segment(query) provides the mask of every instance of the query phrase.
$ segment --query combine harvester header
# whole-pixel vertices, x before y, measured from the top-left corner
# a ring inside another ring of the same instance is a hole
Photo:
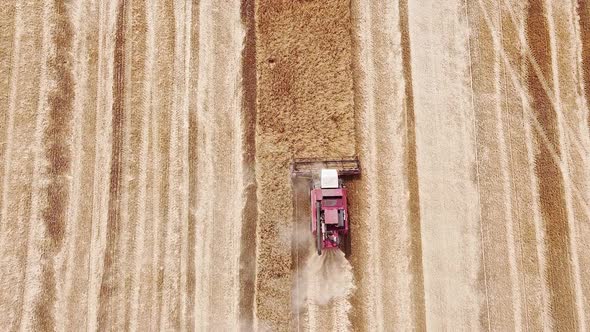
[[[349,234],[348,193],[341,177],[360,175],[360,169],[359,160],[355,157],[342,159],[295,159],[291,166],[291,175],[294,179],[301,178],[307,179],[310,183],[310,228],[315,238],[317,252],[320,256],[323,250],[339,248],[344,250],[342,246],[346,241]]]
[[[293,177],[306,177],[311,178],[314,176],[318,176],[321,169],[337,169],[339,176],[351,176],[360,174],[360,167],[358,159],[359,158],[353,157],[342,159],[332,159],[310,158],[299,158],[294,160],[291,166],[291,173]]]

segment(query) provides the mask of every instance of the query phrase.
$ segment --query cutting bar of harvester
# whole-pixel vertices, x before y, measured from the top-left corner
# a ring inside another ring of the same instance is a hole
[[[291,175],[294,177],[313,177],[320,169],[336,169],[339,176],[348,176],[360,174],[360,167],[358,158],[354,157],[348,157],[340,159],[332,159],[310,158],[296,158],[291,165]]]

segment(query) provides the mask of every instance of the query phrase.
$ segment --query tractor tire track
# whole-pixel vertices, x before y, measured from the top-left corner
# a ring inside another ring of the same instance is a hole
[[[196,317],[199,310],[196,305],[197,301],[196,296],[198,284],[196,279],[197,267],[199,263],[196,259],[198,253],[196,249],[197,237],[197,220],[196,216],[197,202],[196,190],[199,178],[198,173],[198,145],[200,144],[198,134],[198,119],[196,110],[198,106],[199,68],[200,55],[199,50],[201,46],[200,15],[200,4],[193,4],[190,9],[190,25],[187,21],[187,28],[190,32],[189,55],[187,55],[189,63],[189,69],[188,88],[190,92],[189,100],[188,129],[188,189],[189,193],[188,198],[188,222],[186,226],[187,238],[186,249],[186,297],[184,317],[185,321],[183,325],[189,330],[195,330],[197,325]],[[189,13],[189,8],[187,8],[187,16]]]
[[[114,48],[116,32],[116,22],[118,6],[110,6],[105,3],[99,3],[98,16],[97,81],[95,107],[96,116],[95,137],[96,146],[94,160],[94,172],[92,196],[92,217],[88,272],[87,329],[94,330],[103,325],[99,320],[104,313],[100,311],[100,305],[102,278],[105,271],[105,257],[107,241],[109,210],[109,197],[111,176],[110,171],[113,145],[112,138],[113,96],[114,70],[113,66]],[[107,265],[107,274],[111,273]]]
[[[108,214],[106,224],[106,240],[103,259],[103,270],[101,278],[98,305],[98,329],[105,329],[107,323],[119,330],[122,326],[118,314],[121,309],[121,300],[119,295],[124,293],[124,289],[118,284],[123,280],[120,278],[122,266],[118,259],[123,256],[121,235],[124,231],[122,198],[124,183],[123,158],[126,114],[125,85],[127,80],[125,75],[126,61],[126,53],[125,30],[127,15],[127,1],[121,1],[116,8],[115,35],[113,61],[113,74],[111,117],[111,141],[108,201]]]
[[[414,105],[414,90],[412,82],[411,46],[409,33],[408,4],[407,0],[401,0],[399,8],[400,14],[400,22],[401,36],[405,94],[404,106],[405,110],[405,128],[407,136],[405,142],[405,156],[406,170],[408,179],[409,219],[410,234],[411,238],[409,244],[411,249],[410,266],[410,270],[413,276],[412,279],[413,285],[412,318],[419,329],[426,329],[424,285],[423,262],[421,231],[421,218],[418,173],[417,169],[416,120]]]
[[[503,45],[504,32],[502,8],[494,1],[485,1],[485,3],[468,3],[466,11],[470,25],[473,29],[470,35],[470,48],[472,63],[473,95],[476,129],[478,162],[479,176],[479,186],[481,201],[482,244],[487,254],[484,258],[487,268],[490,315],[488,325],[491,330],[519,329],[525,328],[526,312],[523,313],[523,303],[520,258],[520,234],[517,222],[513,215],[513,194],[512,177],[510,173],[510,126],[507,112],[513,104],[518,106],[520,100],[519,95],[506,90],[502,55],[498,51]],[[513,48],[509,54],[512,63],[518,63],[520,55],[519,48]],[[487,26],[484,13],[492,20],[494,26]],[[508,272],[501,267],[508,265]]]

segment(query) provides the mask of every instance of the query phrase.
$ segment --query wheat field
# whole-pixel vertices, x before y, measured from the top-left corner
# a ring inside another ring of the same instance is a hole
[[[587,331],[590,327],[590,3],[584,0],[321,0],[90,0],[86,1],[18,0],[3,2],[0,13],[0,331],[154,330],[239,331],[555,330]],[[363,174],[347,183],[350,193],[351,253],[348,259],[337,253],[315,258],[308,230],[307,189],[291,182],[288,166],[294,157],[341,157],[358,155]]]

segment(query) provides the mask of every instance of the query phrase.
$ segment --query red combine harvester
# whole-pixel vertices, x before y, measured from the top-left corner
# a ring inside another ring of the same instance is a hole
[[[311,223],[310,227],[315,239],[317,252],[320,256],[324,249],[342,248],[349,233],[349,223],[347,189],[343,184],[342,177],[347,176],[352,176],[360,174],[359,162],[357,158],[350,158],[338,160],[306,159],[297,159],[293,162],[291,170],[293,178],[308,178],[310,183]]]

